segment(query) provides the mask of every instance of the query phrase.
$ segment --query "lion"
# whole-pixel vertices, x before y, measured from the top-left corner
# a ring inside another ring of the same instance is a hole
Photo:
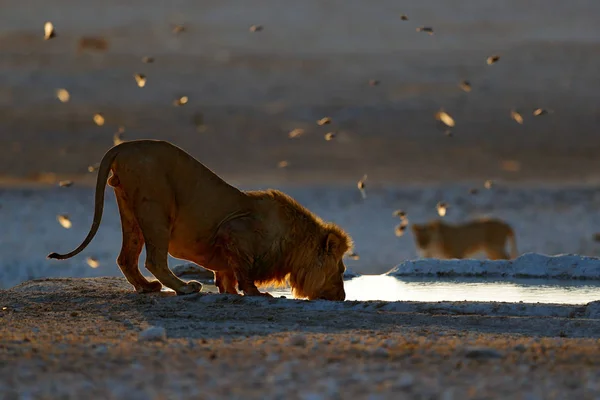
[[[458,259],[466,258],[482,250],[491,260],[516,258],[518,256],[514,231],[506,222],[496,219],[479,219],[458,225],[453,225],[437,220],[424,224],[413,224],[412,229],[417,249],[423,258]],[[511,243],[511,253],[510,258],[505,248],[507,240]]]
[[[122,246],[116,263],[138,293],[159,292],[163,285],[175,291],[178,295],[200,292],[202,285],[195,281],[184,282],[174,275],[167,265],[168,255],[193,262],[214,272],[216,285],[221,293],[239,294],[236,285],[243,294],[251,296],[270,295],[259,291],[256,285],[281,285],[289,282],[295,297],[344,301],[345,297],[343,278],[345,267],[342,256],[352,248],[352,238],[336,224],[325,222],[287,195],[277,190],[242,191],[230,185],[185,151],[169,142],[157,140],[132,140],[110,148],[103,157],[98,169],[93,222],[87,237],[76,249],[66,254],[50,253],[47,258],[63,260],[77,255],[93,240],[101,221],[106,181],[114,190],[122,224]],[[138,269],[138,260],[144,245],[146,250],[145,266],[159,281],[148,281]]]

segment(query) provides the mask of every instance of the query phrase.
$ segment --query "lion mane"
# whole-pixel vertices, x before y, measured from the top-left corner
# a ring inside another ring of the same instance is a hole
[[[50,253],[47,258],[66,259],[77,255],[91,242],[99,227],[103,211],[104,189],[107,182],[114,190],[121,219],[123,240],[117,263],[125,276],[138,292],[155,292],[166,286],[181,295],[200,291],[201,283],[193,281],[185,282],[174,275],[167,265],[168,255],[193,262],[215,272],[215,285],[221,293],[238,293],[238,288],[246,295],[269,295],[258,290],[256,285],[278,286],[289,283],[295,296],[311,299],[344,300],[343,274],[345,270],[342,256],[352,248],[352,241],[349,235],[337,225],[322,220],[289,196],[278,190],[242,191],[228,184],[213,172],[180,148],[163,140],[136,140],[122,143],[111,148],[104,156],[98,169],[95,198],[94,218],[88,235],[76,249],[66,254]],[[158,280],[149,282],[138,269],[138,260],[144,245],[146,249],[145,266]]]

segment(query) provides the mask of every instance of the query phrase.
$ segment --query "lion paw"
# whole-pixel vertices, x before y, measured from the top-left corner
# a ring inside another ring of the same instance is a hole
[[[141,294],[146,293],[152,293],[161,291],[162,287],[162,284],[158,281],[151,281],[146,284],[139,286],[135,288],[137,292]]]
[[[183,286],[176,291],[178,296],[179,295],[183,295],[196,293],[200,292],[202,288],[202,284],[200,282],[194,281],[188,281],[185,286]]]

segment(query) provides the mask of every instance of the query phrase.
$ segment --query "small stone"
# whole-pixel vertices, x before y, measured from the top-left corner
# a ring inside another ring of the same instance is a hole
[[[389,355],[389,351],[382,347],[378,347],[380,348],[375,349],[372,354],[373,356],[383,358],[387,358]]]
[[[402,389],[407,389],[413,386],[415,381],[415,379],[413,375],[409,373],[403,373],[395,384],[395,388]]]
[[[478,359],[482,359],[501,358],[503,357],[502,353],[492,348],[480,347],[471,347],[466,349],[465,353],[465,357],[469,358]]]
[[[523,353],[524,352],[528,349],[527,348],[524,344],[518,344],[513,347],[513,350]]]
[[[306,336],[302,334],[296,334],[290,338],[289,343],[294,346],[303,347],[305,347],[307,342]]]
[[[167,337],[165,328],[157,326],[152,326],[140,332],[138,337],[138,341],[166,341]]]

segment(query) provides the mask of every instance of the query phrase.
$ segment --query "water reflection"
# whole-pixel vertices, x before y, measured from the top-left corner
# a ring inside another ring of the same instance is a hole
[[[479,278],[446,279],[434,278],[396,278],[384,275],[365,275],[345,282],[347,300],[420,301],[426,302],[445,301],[490,301],[540,303],[584,304],[591,301],[600,300],[600,283],[588,281],[569,281],[534,279],[490,280]],[[283,296],[292,298],[289,290],[278,289],[269,291],[275,296]]]

